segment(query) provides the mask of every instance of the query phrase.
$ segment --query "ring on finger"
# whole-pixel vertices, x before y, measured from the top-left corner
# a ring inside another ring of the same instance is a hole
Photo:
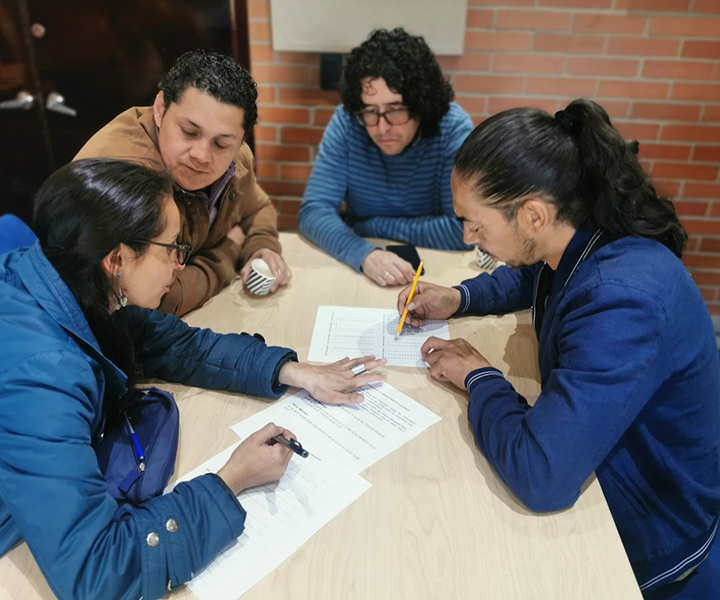
[[[388,271],[386,271],[383,276],[383,278],[387,279],[388,278],[392,278],[392,276],[390,272]]]
[[[363,363],[359,363],[351,368],[351,372],[353,373],[353,376],[357,376],[365,372],[366,368],[364,364]]]

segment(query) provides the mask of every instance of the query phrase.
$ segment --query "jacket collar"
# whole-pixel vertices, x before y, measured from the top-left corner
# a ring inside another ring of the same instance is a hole
[[[602,243],[598,243],[604,233],[601,229],[594,230],[582,229],[578,229],[565,250],[556,270],[550,294],[555,294],[567,284],[583,260],[588,257],[591,253],[602,245]]]
[[[93,333],[74,295],[44,254],[39,242],[35,242],[25,253],[18,263],[17,274],[28,292],[33,298],[46,312],[55,321],[99,361],[107,372],[123,387],[128,377],[103,354]]]

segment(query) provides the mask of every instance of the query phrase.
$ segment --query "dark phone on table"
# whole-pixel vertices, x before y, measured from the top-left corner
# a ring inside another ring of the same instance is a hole
[[[411,245],[388,245],[386,248],[387,251],[394,253],[412,265],[413,269],[417,271],[421,260],[415,247]],[[420,274],[426,273],[424,267]]]

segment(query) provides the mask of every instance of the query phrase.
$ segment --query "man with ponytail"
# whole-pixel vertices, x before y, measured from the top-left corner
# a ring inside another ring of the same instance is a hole
[[[720,563],[720,542],[715,542],[720,512],[720,364],[711,318],[696,285],[680,261],[687,237],[669,200],[658,196],[637,158],[637,144],[628,144],[612,125],[606,112],[594,102],[578,99],[554,116],[539,110],[520,108],[499,113],[478,126],[457,152],[452,179],[454,209],[463,226],[465,239],[508,265],[450,288],[420,282],[410,307],[412,325],[429,318],[506,313],[530,308],[537,337],[542,392],[532,407],[477,350],[462,338],[448,341],[431,338],[421,350],[433,376],[469,392],[468,416],[477,444],[503,480],[532,511],[554,511],[573,506],[590,474],[596,473],[645,598],[720,598],[720,585],[712,563]],[[398,307],[403,308],[408,289],[399,294]]]

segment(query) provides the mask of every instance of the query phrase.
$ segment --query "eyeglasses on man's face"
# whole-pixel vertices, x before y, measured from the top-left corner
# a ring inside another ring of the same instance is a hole
[[[364,109],[354,115],[361,125],[369,127],[373,127],[378,125],[380,118],[384,118],[389,125],[402,125],[408,122],[411,118],[408,108],[403,106],[389,109],[383,112],[379,112],[370,108]]]
[[[145,240],[129,240],[130,243],[149,244],[155,245],[167,248],[170,255],[172,249],[174,250],[175,259],[179,264],[183,266],[186,264],[192,249],[191,245],[182,243],[180,244],[171,244]]]

